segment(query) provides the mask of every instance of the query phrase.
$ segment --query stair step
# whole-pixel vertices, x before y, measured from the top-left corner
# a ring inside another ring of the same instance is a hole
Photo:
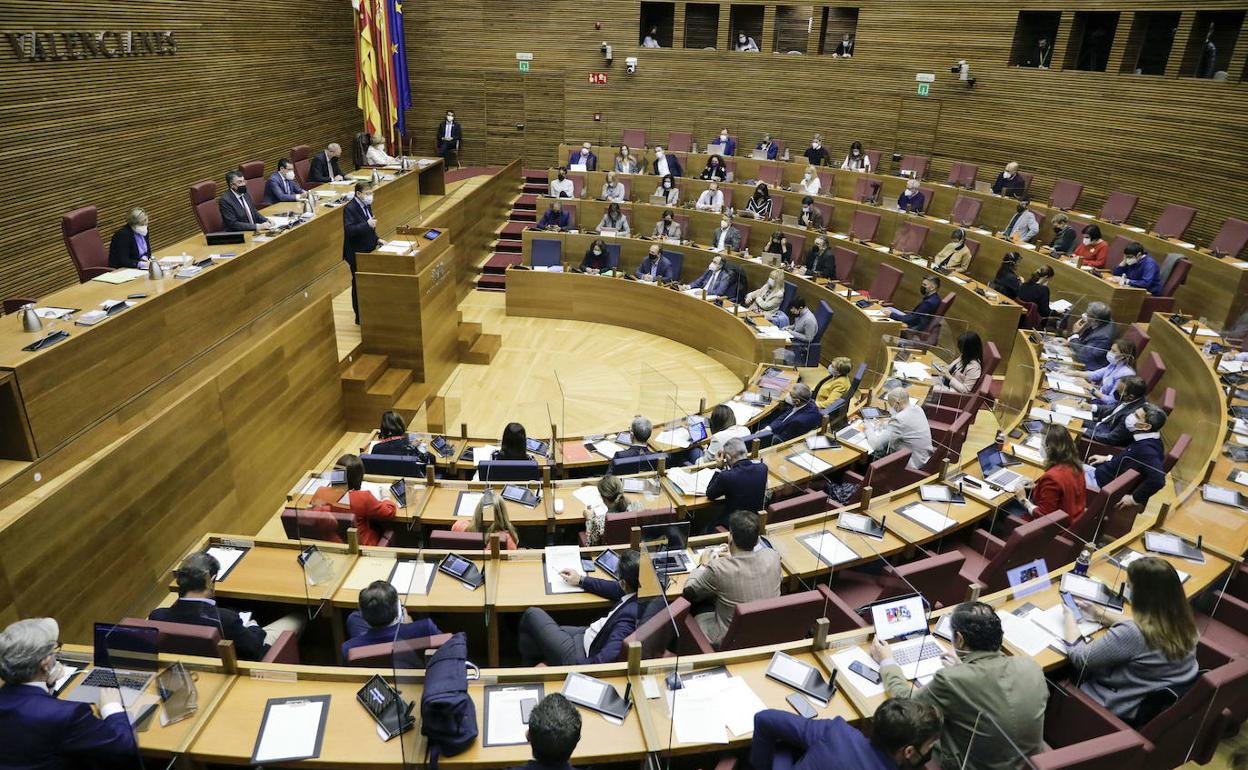
[[[430,387],[428,383],[411,383],[403,392],[395,402],[394,407],[406,420],[410,420],[409,412],[413,415],[423,406],[429,395]]]
[[[537,221],[537,216],[535,211],[513,210],[509,216],[509,221],[515,222],[534,223]]]
[[[501,291],[505,290],[505,276],[496,274],[481,274],[476,281],[476,285],[479,290],[496,291]]]
[[[495,252],[481,267],[483,274],[495,274],[500,275],[504,273],[508,267],[523,263],[523,255],[518,253],[503,253]]]
[[[500,238],[509,236],[513,239],[521,241],[523,232],[526,228],[526,224],[522,222],[508,222],[499,230]]]
[[[368,390],[386,370],[388,366],[388,356],[376,354],[364,354],[357,357],[343,372],[341,377],[344,386],[362,393]]]
[[[391,402],[399,396],[412,382],[412,370],[400,368],[388,368],[367,391],[368,396],[385,398]]]
[[[530,183],[526,183],[522,189],[524,194],[542,194],[548,191],[549,187],[547,184]]]
[[[519,240],[506,238],[499,238],[495,246],[495,253],[520,253],[523,249],[523,242]]]
[[[513,204],[513,208],[536,208],[538,196],[529,194],[522,194],[517,198]]]
[[[501,347],[501,336],[496,334],[481,334],[465,355],[461,355],[461,359],[464,363],[485,365],[490,363]]]
[[[469,346],[483,333],[483,327],[481,323],[473,322],[461,322],[458,327],[457,332],[457,340],[462,344],[468,344]]]

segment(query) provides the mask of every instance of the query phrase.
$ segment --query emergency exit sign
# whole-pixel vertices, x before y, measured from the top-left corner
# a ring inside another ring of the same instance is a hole
[[[917,87],[917,94],[920,96],[928,96],[930,88],[930,84],[926,83],[919,83]]]
[[[530,62],[525,60],[519,60],[518,63],[519,72],[526,73],[530,71]]]

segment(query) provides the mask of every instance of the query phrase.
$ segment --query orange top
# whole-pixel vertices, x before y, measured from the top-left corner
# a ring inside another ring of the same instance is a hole
[[[1104,268],[1106,264],[1108,244],[1102,239],[1090,245],[1086,245],[1081,242],[1074,251],[1074,255],[1082,259],[1081,265],[1099,268]]]

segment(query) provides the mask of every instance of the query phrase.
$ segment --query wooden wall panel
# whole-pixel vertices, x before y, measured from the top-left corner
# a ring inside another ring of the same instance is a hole
[[[291,146],[339,141],[345,148],[360,122],[355,104],[354,44],[350,4],[339,0],[283,0],[247,6],[225,0],[151,3],[136,0],[0,4],[0,32],[173,29],[179,45],[176,55],[52,62],[18,62],[5,42],[0,58],[0,156],[14,182],[0,189],[0,297],[45,294],[77,279],[60,237],[60,214],[78,206],[97,205],[105,242],[132,206],[148,209],[154,246],[159,248],[196,232],[188,197],[188,185],[208,177],[221,182],[225,170],[244,161],[261,159],[269,173]],[[29,171],[31,176],[19,181],[12,175]]]
[[[795,149],[802,149],[817,130],[834,153],[842,153],[855,138],[885,154],[915,149],[932,137],[932,176],[945,174],[953,160],[978,162],[984,179],[1015,157],[1036,177],[1032,194],[1046,199],[1056,179],[1076,179],[1086,185],[1081,207],[1096,211],[1109,191],[1124,190],[1142,195],[1134,224],[1149,225],[1167,202],[1187,203],[1201,209],[1191,234],[1208,240],[1227,216],[1248,217],[1248,197],[1239,193],[1239,180],[1248,175],[1248,106],[1244,83],[1234,81],[1243,73],[1246,44],[1236,45],[1229,83],[1177,78],[1180,43],[1165,77],[1008,67],[1020,3],[985,4],[971,0],[941,0],[921,6],[880,0],[859,1],[854,59],[678,49],[646,50],[638,46],[639,7],[635,1],[603,0],[591,9],[571,0],[542,0],[498,10],[477,3],[409,5],[409,68],[417,90],[415,120],[432,125],[449,94],[435,83],[443,78],[470,77],[483,84],[487,72],[516,72],[515,52],[533,52],[532,75],[562,75],[565,138],[617,143],[624,127],[647,128],[652,143],[665,141],[667,132],[693,130],[703,143],[724,123],[750,143],[765,129],[778,133]],[[1047,6],[1064,12],[1056,46],[1060,66],[1076,10],[1119,10],[1123,42],[1137,10],[1182,9],[1181,29],[1190,30],[1196,10],[1232,9],[1236,2],[1169,3],[1134,0],[1125,7],[1102,0],[1073,0]],[[899,123],[916,119],[906,102],[916,98],[916,72],[937,74],[927,101],[939,108],[939,122],[923,131]],[[465,162],[483,161],[485,125],[465,121]],[[948,68],[961,57],[967,59],[978,82],[973,90],[953,78]],[[589,86],[586,73],[606,68],[611,75],[608,86]],[[603,39],[614,46],[614,64],[607,69],[598,50]],[[640,58],[639,72],[629,77],[622,66],[629,55]],[[432,103],[419,97],[424,82],[440,94]],[[692,4],[678,2],[676,19],[687,18]],[[839,38],[838,16],[829,23],[829,41]],[[815,6],[815,40],[822,25],[822,6]],[[720,39],[726,38],[727,14],[720,19]],[[526,98],[525,110],[538,108]]]

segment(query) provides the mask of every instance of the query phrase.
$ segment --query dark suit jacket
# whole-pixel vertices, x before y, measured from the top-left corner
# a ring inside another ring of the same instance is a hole
[[[667,160],[669,171],[673,177],[681,177],[683,172],[678,159],[674,154],[666,153],[664,157]],[[652,163],[653,174],[659,175],[657,160]]]
[[[793,407],[773,421],[769,426],[777,442],[783,442],[814,430],[820,424],[822,416],[813,399],[799,407]]]
[[[620,658],[624,648],[624,639],[636,629],[638,615],[638,602],[635,594],[617,611],[613,613],[589,646],[588,664],[615,662]],[[624,595],[618,581],[584,577],[580,585],[587,591],[614,602],[611,609]]]
[[[245,626],[238,613],[229,609],[199,601],[180,599],[168,608],[156,608],[149,613],[149,619],[153,620],[207,626],[215,626],[219,628],[223,639],[228,639],[234,642],[238,657],[245,660],[261,660],[268,650],[263,629],[258,626]]]
[[[414,639],[431,636],[442,633],[431,619],[418,619],[411,622],[378,628],[370,627],[358,610],[350,613],[346,622],[349,638],[341,646],[344,662],[349,650],[358,647]]]
[[[417,444],[410,442],[407,437],[397,437],[390,439],[380,440],[374,444],[369,453],[370,454],[412,456],[427,464],[436,461],[432,453],[422,452]]]
[[[150,231],[147,237],[148,253],[140,253],[133,230],[129,225],[125,225],[114,233],[111,240],[109,250],[109,266],[116,268],[137,268],[140,259],[150,258]]]
[[[757,512],[763,510],[768,476],[767,466],[763,463],[751,461],[747,458],[728,468],[718,471],[707,486],[707,497],[712,500],[723,499],[723,517],[736,510],[745,510]]]
[[[57,699],[46,690],[22,684],[0,686],[0,732],[3,748],[0,752],[0,768],[30,770],[74,770],[80,768],[136,766],[138,759],[136,741],[125,711],[103,719],[96,718],[90,704]]]
[[[614,455],[613,459],[617,458],[622,459],[630,457],[634,457],[653,453],[654,450],[643,444],[631,444],[626,448],[621,450]]]
[[[269,205],[279,202],[290,202],[298,200],[297,195],[304,192],[296,180],[287,181],[281,177],[280,172],[275,172],[267,178],[263,203]]]
[[[596,154],[591,151],[585,161],[586,171],[596,171],[597,164],[598,160]],[[580,151],[576,150],[569,155],[568,166],[582,162]]]
[[[264,216],[260,214],[245,190],[242,196],[243,202],[240,203],[239,197],[232,191],[227,190],[219,199],[219,209],[223,222],[223,226],[226,231],[256,231],[256,224],[268,221]],[[251,214],[251,221],[249,221],[247,215],[248,210]]]
[[[1164,446],[1159,438],[1133,439],[1123,451],[1106,461],[1095,466],[1095,476],[1098,486],[1103,488],[1113,480],[1127,471],[1133,469],[1139,472],[1141,479],[1130,495],[1141,505],[1164,486],[1166,475],[1162,469],[1165,452]]]
[[[932,292],[921,299],[912,312],[902,315],[899,319],[910,329],[925,329],[930,322],[940,303],[939,292]]]
[[[1074,228],[1067,224],[1063,229],[1056,234],[1050,245],[1054,252],[1066,254],[1072,253],[1076,243],[1076,234]]]
[[[439,122],[435,131],[435,144],[439,153],[445,151],[447,144],[444,138],[445,130],[445,120]],[[452,142],[450,143],[454,148],[458,149],[462,141],[462,125],[457,121],[453,121],[451,129]]]
[[[689,288],[706,288],[708,295],[731,297],[736,297],[736,285],[737,279],[735,270],[726,267],[720,271],[720,275],[714,278],[715,285],[711,286],[712,272],[709,268],[691,284]]]
[[[1094,406],[1094,416],[1096,421],[1091,427],[1088,433],[1089,437],[1099,442],[1116,446],[1125,446],[1131,442],[1131,432],[1127,430],[1125,425],[1126,417],[1138,410],[1145,402],[1144,397],[1130,402],[1115,413],[1116,404],[1099,404]]]
[[[800,226],[812,229],[820,229],[824,228],[823,216],[818,209],[811,207],[808,212],[803,213],[799,213],[798,221]]]
[[[663,279],[674,280],[678,277],[672,275],[673,266],[670,260],[664,255],[660,255],[657,260],[658,264],[657,269],[657,277]],[[648,253],[638,268],[635,274],[638,278],[645,276],[649,276],[651,272],[655,268],[654,261]]]
[[[553,209],[548,208],[543,214],[536,226],[540,229],[555,225],[562,229],[566,229],[570,227],[570,213],[566,210],[562,210],[556,214]]]
[[[831,248],[826,248],[822,251],[817,251],[815,246],[812,246],[806,260],[806,266],[809,273],[833,280],[837,279],[835,257]]]
[[[311,159],[308,175],[309,183],[317,184],[330,182],[336,177],[343,175],[338,158],[327,159],[327,153],[323,150]]]
[[[852,56],[855,43],[851,41],[847,43],[844,41],[839,42],[835,51],[835,54],[839,56]]]
[[[371,217],[371,210],[365,207],[357,196],[351,200],[344,208],[343,212],[344,234],[344,258],[355,272],[355,253],[373,251],[378,247],[379,239],[374,228],[369,225],[368,221]]]
[[[992,193],[1009,197],[1020,197],[1024,192],[1025,182],[1019,174],[1015,173],[1012,178],[1008,179],[1004,178],[1004,172],[1002,171],[992,185]]]

